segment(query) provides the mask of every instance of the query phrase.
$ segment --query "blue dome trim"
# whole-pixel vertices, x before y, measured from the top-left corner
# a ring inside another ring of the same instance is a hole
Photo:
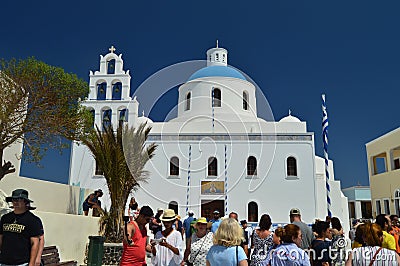
[[[189,78],[188,81],[193,80],[198,78],[209,77],[229,77],[236,78],[244,80],[246,80],[246,79],[243,74],[242,74],[238,71],[235,69],[228,66],[209,66],[201,69],[192,74]]]

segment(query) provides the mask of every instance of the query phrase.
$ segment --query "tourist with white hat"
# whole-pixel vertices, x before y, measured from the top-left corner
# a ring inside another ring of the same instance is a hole
[[[176,215],[173,209],[166,209],[160,218],[165,228],[163,231],[160,231],[155,234],[155,239],[150,242],[152,246],[152,264],[155,266],[177,266],[181,263],[183,256],[182,247],[182,243],[183,243],[181,234],[172,227],[173,223],[176,219]]]

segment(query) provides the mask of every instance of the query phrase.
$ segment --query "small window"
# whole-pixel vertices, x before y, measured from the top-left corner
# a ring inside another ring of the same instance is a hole
[[[97,100],[104,100],[106,99],[106,95],[107,83],[105,82],[103,82],[97,85]]]
[[[249,222],[257,222],[258,220],[258,207],[257,203],[252,201],[248,203],[248,216],[247,218]]]
[[[112,97],[113,100],[121,100],[122,90],[122,83],[120,82],[116,82],[118,83],[113,84]]]
[[[108,61],[107,64],[107,74],[115,74],[115,59],[112,59]]]
[[[97,162],[96,160],[95,163],[95,175],[99,176],[104,175],[104,173]]]
[[[390,213],[390,203],[388,199],[384,199],[384,208],[385,214],[389,215]]]
[[[376,200],[376,215],[382,214],[381,209],[381,207],[380,200]]]
[[[95,127],[95,111],[96,110],[92,109],[88,112],[90,112],[92,121],[93,121],[93,127]]]
[[[221,107],[221,90],[217,88],[213,88],[212,91],[212,106],[215,107]]]
[[[248,110],[248,93],[245,91],[243,91],[243,108],[244,110]]]
[[[219,53],[216,53],[216,61],[219,61]]]
[[[372,157],[372,164],[373,170],[372,168],[373,175],[375,175],[383,173],[387,171],[386,164],[386,153],[382,153]]]
[[[210,157],[208,160],[208,176],[217,176],[217,158],[213,157]]]
[[[192,92],[188,92],[186,96],[185,109],[186,110],[190,110],[191,93]]]
[[[223,58],[222,61],[225,62],[226,58],[226,56],[227,55],[223,54]]]
[[[127,122],[128,120],[128,114],[127,109],[123,109],[119,111],[119,116],[118,123],[119,121],[119,126],[123,126],[124,122]]]
[[[251,156],[250,156],[247,161],[247,175],[250,176],[256,176],[257,174],[257,161],[255,157]]]
[[[103,131],[105,131],[105,129],[111,126],[111,120],[112,114],[111,109],[107,109],[109,110],[104,110],[103,113],[102,120],[103,118],[102,122],[103,126]]]
[[[170,159],[170,175],[173,176],[178,176],[179,174],[179,158],[175,156]]]
[[[287,160],[287,176],[297,176],[297,163],[295,158],[293,157],[288,157]]]
[[[395,160],[394,158],[394,170],[400,169],[400,158],[396,158]]]

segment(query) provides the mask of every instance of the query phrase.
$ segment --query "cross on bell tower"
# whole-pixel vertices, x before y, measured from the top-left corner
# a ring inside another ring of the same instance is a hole
[[[113,52],[117,49],[112,45],[109,49],[110,52],[113,53],[115,53]]]

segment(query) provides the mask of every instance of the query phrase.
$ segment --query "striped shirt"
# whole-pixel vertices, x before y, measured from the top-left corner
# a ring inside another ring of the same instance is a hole
[[[364,266],[369,266],[372,259],[379,248],[378,246],[368,246],[356,248],[352,250],[352,265]],[[376,256],[374,261],[373,266],[387,266],[398,265],[396,258],[396,254],[395,251],[384,248],[382,248]]]

